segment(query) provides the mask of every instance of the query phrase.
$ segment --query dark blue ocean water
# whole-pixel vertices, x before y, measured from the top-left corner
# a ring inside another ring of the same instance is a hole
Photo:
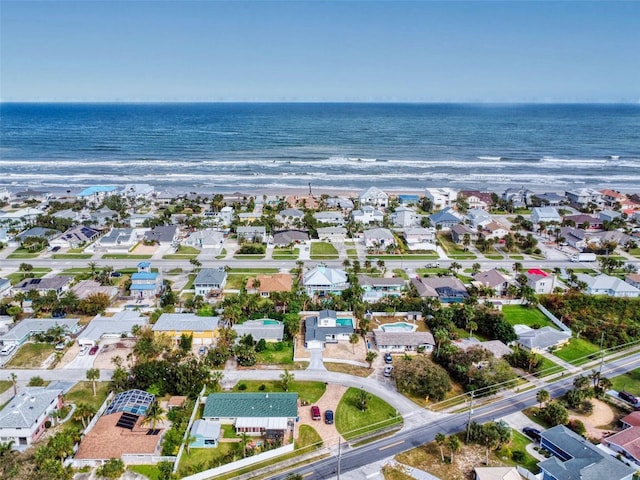
[[[421,189],[428,186],[495,189],[524,185],[539,190],[561,190],[583,186],[640,189],[640,105],[491,105],[441,104],[1,104],[0,109],[0,185],[42,185],[59,187],[138,182],[206,190],[217,189],[306,187],[310,182],[314,187],[358,189],[373,185],[389,189]]]

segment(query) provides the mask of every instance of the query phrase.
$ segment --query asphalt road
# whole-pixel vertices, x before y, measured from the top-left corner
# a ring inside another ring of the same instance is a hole
[[[465,430],[469,417],[468,412],[449,416],[412,429],[406,430],[387,438],[379,440],[358,448],[350,448],[343,445],[340,461],[340,472],[347,472],[378,461],[382,458],[392,456],[434,440],[436,434],[440,432],[447,435]],[[487,406],[476,409],[473,413],[472,420],[481,423],[493,420],[538,404],[535,397],[539,387],[531,390],[499,400]],[[338,459],[336,455],[288,472],[268,477],[273,480],[284,480],[290,472],[303,474],[305,480],[336,479],[338,464]],[[610,378],[621,374],[640,366],[640,353],[605,364],[602,371],[603,375]],[[541,388],[547,389],[553,398],[560,396],[573,387],[574,374]]]

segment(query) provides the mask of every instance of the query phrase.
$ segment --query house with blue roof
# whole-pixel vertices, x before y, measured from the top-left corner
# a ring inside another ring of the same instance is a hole
[[[102,203],[104,199],[108,196],[113,195],[118,193],[118,187],[114,186],[102,186],[101,185],[88,187],[77,194],[77,199],[86,201],[91,205],[97,206]]]
[[[132,274],[130,291],[132,296],[139,300],[154,298],[161,293],[162,287],[162,281],[158,273],[151,271],[151,266],[150,262],[140,262],[138,265],[138,272]]]
[[[448,207],[429,216],[430,221],[432,226],[437,228],[439,225],[442,230],[448,230],[453,226],[462,222],[462,218],[452,207]]]

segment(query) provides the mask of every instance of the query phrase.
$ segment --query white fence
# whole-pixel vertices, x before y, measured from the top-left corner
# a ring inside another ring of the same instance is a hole
[[[541,480],[542,478],[542,474],[540,474],[536,475],[531,472],[528,470],[520,466],[517,466],[517,470],[520,475],[524,478],[528,480]]]
[[[543,306],[539,304],[537,306],[540,311],[551,321],[562,330],[571,333],[571,329],[563,323],[554,315],[547,309]]]
[[[105,400],[101,406],[93,417],[84,431],[83,435],[86,435],[95,425],[101,416],[104,411],[105,411],[111,400],[114,396],[114,392],[110,392]]]
[[[259,463],[294,451],[294,444],[290,444],[273,450],[267,451],[235,462],[211,469],[183,478],[183,480],[207,480],[223,474]]]
[[[132,454],[124,454],[121,458],[125,465],[156,464],[163,461],[174,463],[177,458],[174,456],[163,456],[151,454],[142,454],[138,455]]]

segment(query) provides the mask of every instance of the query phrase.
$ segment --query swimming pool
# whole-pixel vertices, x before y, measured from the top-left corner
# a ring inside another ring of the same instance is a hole
[[[350,318],[337,318],[336,320],[336,324],[339,326],[353,327],[353,320]]]
[[[381,329],[386,332],[394,332],[407,331],[409,332],[417,330],[417,325],[412,324],[404,322],[396,322],[398,323],[385,324],[380,326],[380,330]]]
[[[263,325],[279,325],[277,324],[281,323],[276,320],[263,320]]]

